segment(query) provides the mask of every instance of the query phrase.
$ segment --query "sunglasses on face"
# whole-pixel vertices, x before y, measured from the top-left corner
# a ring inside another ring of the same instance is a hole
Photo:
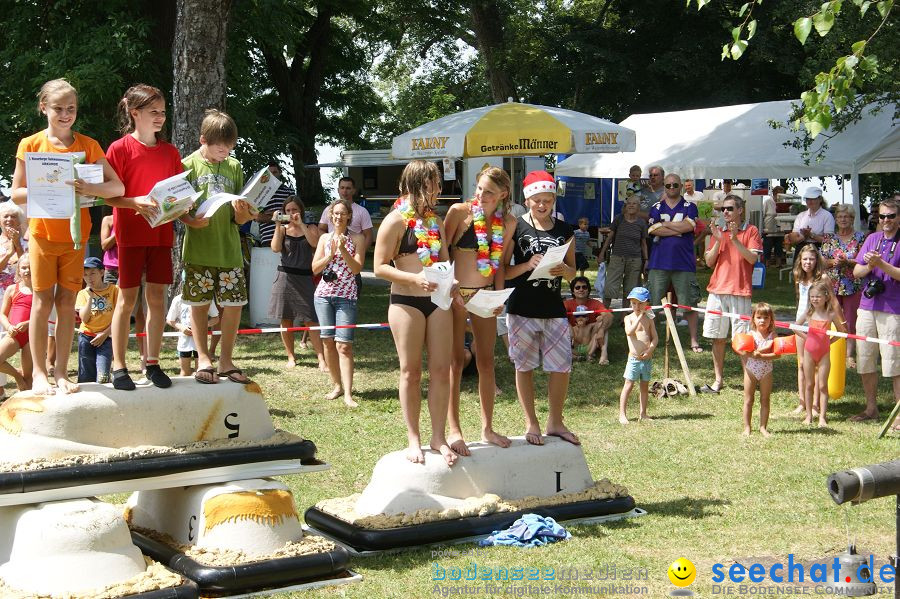
[[[574,288],[574,290],[587,290],[588,288],[587,286],[583,285],[576,285]]]
[[[731,212],[735,210],[735,207],[733,206],[723,206],[722,209],[723,212]]]
[[[892,219],[896,218],[897,217],[897,213],[882,213],[878,215],[879,220]]]
[[[677,189],[681,187],[682,186],[680,184],[672,183],[669,184],[665,184],[665,188],[668,189]]]

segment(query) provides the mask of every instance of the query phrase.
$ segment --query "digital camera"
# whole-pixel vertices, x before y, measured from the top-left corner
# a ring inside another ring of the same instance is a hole
[[[863,294],[865,297],[870,299],[879,294],[883,293],[885,290],[885,285],[883,280],[879,279],[870,279],[866,284],[863,290]]]
[[[322,272],[321,279],[329,283],[333,282],[337,280],[337,274],[332,269],[330,265]]]

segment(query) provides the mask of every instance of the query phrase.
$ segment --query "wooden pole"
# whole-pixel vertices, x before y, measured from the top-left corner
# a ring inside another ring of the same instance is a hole
[[[900,401],[898,401],[889,416],[887,420],[884,424],[877,438],[882,438],[886,433],[900,412]]]
[[[670,344],[670,332],[668,326],[666,326],[665,333],[664,363],[664,379],[670,378],[669,346]],[[667,302],[672,304],[671,297],[671,292],[667,292]]]
[[[684,375],[687,388],[691,397],[696,397],[696,390],[692,381],[675,323],[671,308],[665,305],[664,310],[668,326],[667,333],[670,331],[682,369]],[[668,298],[666,303],[671,303]]]

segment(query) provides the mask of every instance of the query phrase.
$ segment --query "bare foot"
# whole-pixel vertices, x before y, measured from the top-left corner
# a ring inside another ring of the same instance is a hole
[[[53,395],[55,391],[50,384],[48,378],[41,374],[36,374],[33,381],[32,390],[35,395]]]
[[[491,429],[482,430],[482,441],[488,443],[498,446],[502,448],[506,448],[510,446],[511,442],[508,437],[499,434]]]
[[[751,431],[750,427],[745,427],[742,432],[743,436],[748,437],[750,436],[751,432]]]
[[[811,425],[811,417],[806,417],[801,423],[808,426]]]
[[[812,410],[812,415],[815,419],[816,418],[819,416],[819,411],[817,406],[814,406]]]
[[[767,438],[771,436],[771,434],[767,429],[766,427],[760,427],[760,432],[763,436]]]
[[[448,443],[450,448],[457,454],[461,456],[470,456],[471,454],[464,439],[460,436],[451,435],[448,439],[447,443]],[[450,441],[451,438],[454,441]]]
[[[502,394],[502,390],[497,386],[495,384],[495,397],[500,395]]]
[[[340,396],[342,392],[340,386],[336,386],[332,391],[324,397],[328,400],[333,400]]]
[[[818,427],[821,428],[827,428],[828,426],[827,421],[823,418],[819,418]]]
[[[598,364],[601,365],[609,365],[609,360],[607,357],[603,356],[600,357]]]
[[[650,417],[646,414],[642,414],[640,415],[639,416],[639,421],[653,421],[653,418]]]
[[[445,443],[437,447],[431,446],[432,449],[440,452],[448,466],[453,466],[456,462],[459,456],[452,450],[450,446]]]
[[[805,410],[805,406],[801,404],[796,407],[792,413],[795,414],[800,414],[804,412]]]
[[[61,377],[56,378],[56,383],[59,390],[62,394],[69,394],[74,393],[79,391],[79,387],[78,384],[68,380],[67,378]]]
[[[324,361],[320,361],[319,364],[319,370],[324,373],[328,373],[328,368],[326,363]]]
[[[619,423],[623,425],[625,425],[629,424],[629,420],[627,418],[625,414],[620,414],[619,417]]]
[[[344,397],[344,401],[345,405],[349,407],[354,408],[358,407],[360,405],[349,395],[345,395]]]
[[[574,445],[580,445],[580,441],[577,436],[572,432],[567,429],[563,429],[558,431],[551,431],[549,429],[546,433],[547,436],[557,437],[561,439]]]
[[[286,368],[290,369],[296,367],[296,361],[294,357],[289,357],[286,364]]]
[[[417,463],[424,464],[424,455],[422,451],[420,446],[416,445],[410,445],[406,451],[406,458],[413,463]]]
[[[879,420],[879,414],[877,411],[873,413],[863,411],[851,417],[849,421],[856,422],[861,422],[871,420]]]

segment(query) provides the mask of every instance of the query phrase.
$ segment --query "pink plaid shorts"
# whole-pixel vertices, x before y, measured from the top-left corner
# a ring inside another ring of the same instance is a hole
[[[571,332],[566,318],[530,318],[508,313],[507,322],[509,330],[509,355],[517,371],[527,372],[536,369],[542,360],[544,372],[570,372],[572,361]]]

